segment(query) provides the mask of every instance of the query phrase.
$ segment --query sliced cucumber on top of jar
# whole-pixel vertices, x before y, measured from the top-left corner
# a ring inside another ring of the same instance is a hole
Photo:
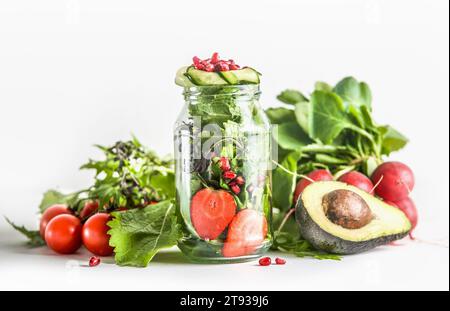
[[[212,57],[204,60],[202,60],[197,57],[193,57],[193,64],[190,66],[182,67],[177,73],[175,81],[176,84],[183,87],[202,86],[217,86],[236,85],[259,84],[261,74],[253,68],[247,67],[242,68],[232,60],[221,60],[216,52]]]

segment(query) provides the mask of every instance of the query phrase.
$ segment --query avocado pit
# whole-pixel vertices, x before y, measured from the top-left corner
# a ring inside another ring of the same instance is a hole
[[[358,229],[363,227],[370,223],[374,217],[370,208],[365,200],[355,192],[343,189],[339,189],[330,192],[323,196],[322,204],[326,217],[335,224],[347,229]]]

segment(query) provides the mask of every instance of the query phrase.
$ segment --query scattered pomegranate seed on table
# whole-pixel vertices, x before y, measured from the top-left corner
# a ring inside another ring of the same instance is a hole
[[[92,267],[98,266],[100,264],[101,260],[100,258],[94,256],[90,258],[89,262],[89,266]]]
[[[281,258],[276,258],[275,262],[276,262],[277,265],[284,265],[286,264],[286,260]]]
[[[259,261],[259,265],[262,266],[267,266],[271,265],[272,262],[270,257],[263,257],[265,258],[261,258]]]

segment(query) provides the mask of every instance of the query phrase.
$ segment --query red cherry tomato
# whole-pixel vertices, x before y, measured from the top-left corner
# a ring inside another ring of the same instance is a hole
[[[73,253],[78,250],[81,245],[81,235],[82,225],[80,220],[76,217],[72,215],[63,214],[55,217],[49,222],[46,228],[45,233],[45,240],[48,246],[53,250],[58,253],[63,254],[69,254]]]
[[[61,204],[55,204],[45,210],[41,218],[40,223],[40,234],[43,239],[45,239],[45,231],[48,224],[53,218],[59,215],[64,214],[72,214],[72,213],[69,208],[65,205]]]
[[[99,207],[99,203],[96,201],[90,201],[86,202],[83,208],[80,213],[79,217],[83,220],[87,219],[95,213],[96,213]]]
[[[85,247],[91,252],[96,255],[101,256],[110,256],[113,252],[113,248],[109,244],[110,235],[107,233],[110,229],[106,223],[111,220],[111,215],[104,213],[97,213],[89,218],[84,225],[82,231],[82,240]]]

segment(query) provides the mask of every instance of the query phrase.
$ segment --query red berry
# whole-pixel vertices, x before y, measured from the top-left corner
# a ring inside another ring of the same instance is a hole
[[[101,260],[100,258],[94,256],[90,258],[89,262],[89,266],[92,267],[98,266],[100,264]]]
[[[230,170],[231,168],[229,160],[225,157],[221,157],[219,161],[220,161],[220,169],[224,172],[226,172]]]
[[[234,193],[237,195],[241,192],[241,190],[239,186],[237,185],[233,185],[232,184],[231,189],[233,192]]]
[[[281,258],[276,258],[275,261],[277,265],[284,265],[286,264],[286,260]]]
[[[245,180],[242,176],[238,176],[236,179],[236,183],[241,186],[245,184]]]
[[[226,179],[235,179],[237,175],[237,174],[232,171],[226,171],[225,173],[224,171],[223,177]]]
[[[263,257],[265,258],[261,258],[259,261],[259,265],[263,266],[267,266],[271,265],[272,262],[270,257]]]
[[[213,53],[213,54],[211,58],[211,64],[215,64],[214,65],[219,62],[219,56],[217,52]]]

